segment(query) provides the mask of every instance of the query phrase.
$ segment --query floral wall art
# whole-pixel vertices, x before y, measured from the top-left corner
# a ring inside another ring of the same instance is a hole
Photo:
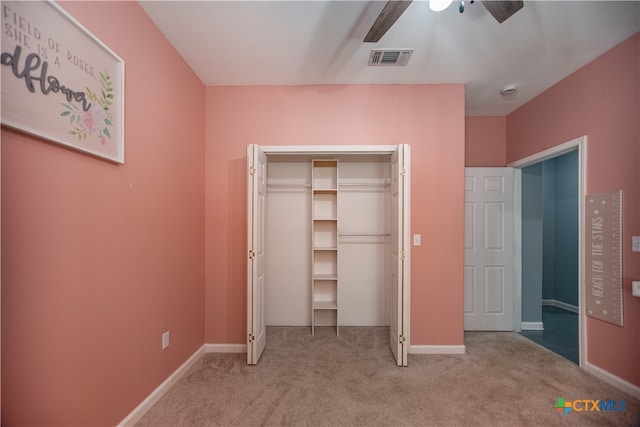
[[[2,28],[2,51],[0,59],[2,74],[2,124],[118,163],[124,163],[124,62],[108,48],[53,2],[41,1],[37,2],[2,2],[1,8]]]

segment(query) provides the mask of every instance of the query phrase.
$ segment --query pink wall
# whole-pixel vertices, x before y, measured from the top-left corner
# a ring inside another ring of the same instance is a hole
[[[506,165],[506,116],[467,116],[465,120],[465,166],[472,167],[502,167]]]
[[[631,297],[631,280],[640,280],[640,254],[631,252],[631,235],[640,235],[640,171],[638,167],[640,156],[640,129],[638,125],[640,114],[640,33],[632,37],[560,82],[521,108],[507,116],[507,162],[517,160],[583,135],[587,135],[587,193],[597,193],[618,190],[623,190],[623,266],[624,326],[620,327],[587,317],[587,361],[635,385],[640,387],[640,298]]]
[[[125,165],[117,165],[2,127],[2,425],[116,425],[204,343],[204,192],[205,88],[135,2],[62,3],[63,7],[126,61]],[[171,346],[161,351],[161,332],[171,330]]]
[[[441,85],[435,86],[403,85],[361,86],[244,87],[207,87],[206,210],[206,313],[205,339],[207,343],[246,343],[246,146],[252,143],[264,145],[329,145],[410,144],[412,152],[412,233],[422,233],[423,246],[412,249],[411,318],[411,344],[458,345],[463,343],[463,181],[464,155],[464,85]]]

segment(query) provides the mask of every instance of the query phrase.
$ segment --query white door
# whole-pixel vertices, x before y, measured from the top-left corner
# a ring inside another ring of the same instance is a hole
[[[265,289],[265,265],[264,252],[266,185],[267,163],[265,154],[258,145],[249,145],[247,150],[248,166],[248,203],[247,234],[248,238],[247,277],[247,364],[253,364],[257,363],[266,345],[266,329],[264,305]]]
[[[513,168],[465,168],[464,281],[464,330],[501,331],[514,331],[514,288],[515,284],[514,269],[514,227]]]
[[[392,155],[391,160],[391,248],[392,264],[390,322],[390,346],[398,366],[407,366],[407,357],[409,342],[408,336],[409,328],[409,301],[410,267],[410,187],[409,173],[410,154],[408,145],[399,145]]]

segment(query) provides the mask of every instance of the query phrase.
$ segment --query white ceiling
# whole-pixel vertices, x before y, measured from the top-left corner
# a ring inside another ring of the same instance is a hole
[[[506,115],[593,59],[640,30],[640,1],[525,1],[524,7],[500,25],[477,0],[473,5],[467,0],[464,14],[458,13],[458,1],[441,13],[431,12],[427,1],[414,1],[379,43],[362,43],[364,37],[387,1],[139,1],[142,7],[205,85],[400,84],[464,83],[466,87],[466,114],[471,115]],[[415,48],[407,67],[367,67],[371,48]],[[498,92],[508,83],[518,86],[517,95],[504,98]]]

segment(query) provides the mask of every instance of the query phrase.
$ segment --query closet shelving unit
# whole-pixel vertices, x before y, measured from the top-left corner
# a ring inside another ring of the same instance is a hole
[[[311,281],[312,293],[312,336],[315,332],[315,326],[335,326],[337,335],[339,334],[338,297],[338,161],[329,159],[312,160],[312,275]]]

